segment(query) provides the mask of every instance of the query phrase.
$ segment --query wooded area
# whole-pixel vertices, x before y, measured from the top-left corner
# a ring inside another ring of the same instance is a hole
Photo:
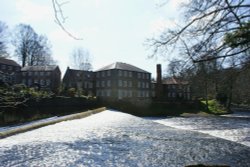
[[[172,51],[178,50],[180,57],[172,60],[169,65],[168,69],[168,73],[175,76],[182,77],[190,81],[193,91],[195,97],[204,99],[208,102],[208,99],[217,99],[229,109],[232,103],[243,104],[250,104],[250,27],[250,2],[247,0],[213,0],[209,1],[197,0],[191,0],[183,4],[180,10],[183,14],[184,22],[179,22],[175,28],[167,29],[160,35],[149,40],[149,44],[153,49],[152,57],[163,55],[171,55]]]

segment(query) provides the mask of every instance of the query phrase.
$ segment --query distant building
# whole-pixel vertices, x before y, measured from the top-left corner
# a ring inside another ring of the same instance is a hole
[[[90,95],[90,96],[94,95],[94,72],[90,71],[86,71],[82,70],[71,69],[68,67],[63,78],[63,86],[65,90],[67,90],[71,88],[75,88],[78,91],[82,92],[82,94],[86,95]]]
[[[191,100],[191,95],[190,86],[188,82],[183,80],[179,78],[174,77],[170,77],[163,80],[163,90],[164,98],[168,99],[169,100]]]
[[[10,84],[14,84],[18,83],[18,77],[17,77],[19,72],[21,68],[21,66],[19,64],[12,60],[0,57],[0,81],[4,83]]]
[[[20,77],[21,83],[22,83],[29,87],[38,86],[39,86],[39,88],[43,90],[47,90],[55,92],[57,92],[60,86],[61,74],[60,70],[58,66],[53,65],[51,66],[27,66],[22,68],[21,71]]]
[[[137,98],[150,98],[151,96],[151,89],[150,85],[151,81],[151,73],[129,64],[118,62],[111,64],[104,67],[96,71],[95,72],[95,80],[96,96],[102,98],[116,100],[127,99],[129,100]]]
[[[190,86],[188,82],[189,81],[182,80],[181,78],[173,77],[162,79],[161,70],[161,65],[158,64],[157,67],[157,81],[152,83],[151,84],[152,90],[152,94],[154,98],[161,100],[174,101],[189,100],[193,99],[191,97],[191,93]]]

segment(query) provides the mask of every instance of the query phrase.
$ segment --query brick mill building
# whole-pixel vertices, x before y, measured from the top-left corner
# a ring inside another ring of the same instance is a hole
[[[18,75],[21,68],[21,66],[13,60],[8,59],[0,57],[0,82],[10,84],[10,85],[18,83]]]
[[[38,86],[41,90],[45,90],[49,91],[58,92],[59,86],[60,88],[61,76],[61,72],[58,66],[54,65],[49,65],[51,66],[27,66],[22,68],[20,74],[20,79],[21,83],[22,83],[29,87]]]
[[[95,94],[94,85],[94,72],[90,71],[86,71],[82,70],[71,69],[68,67],[63,78],[63,86],[65,90],[67,90],[71,88],[75,88],[78,91],[85,95],[92,96]]]
[[[161,66],[159,63],[157,66],[157,77],[156,82],[151,82],[151,73],[130,64],[119,62],[115,62],[99,69],[94,72],[90,71],[76,70],[68,68],[63,79],[63,83],[65,90],[72,88],[79,90],[86,93],[85,95],[93,95],[99,98],[107,100],[125,100],[146,99],[153,98],[157,100],[166,101],[170,101],[191,100],[190,86],[188,82],[180,79],[181,78],[172,77],[163,79],[162,76]]]
[[[109,99],[119,99],[119,100],[123,99],[146,98],[150,98],[151,96],[151,86],[150,88],[151,80],[151,73],[148,72],[132,65],[125,63],[118,62],[111,64],[104,67],[100,69],[95,72],[96,80],[96,96],[99,97]]]
[[[90,71],[74,70],[68,68],[63,79],[63,84],[66,89],[68,89],[71,87],[75,88],[79,90],[79,88],[86,92],[92,91],[95,96],[104,99],[112,100],[116,100],[140,98],[151,98],[151,73],[139,68],[129,64],[120,62],[116,62],[97,70],[94,72]]]
[[[157,66],[157,77],[156,82],[152,83],[153,97],[159,100],[168,101],[185,101],[190,100],[192,99],[191,94],[190,86],[189,82],[180,78],[176,77],[173,76],[173,77],[164,78],[163,80],[162,75],[161,66],[159,63]]]

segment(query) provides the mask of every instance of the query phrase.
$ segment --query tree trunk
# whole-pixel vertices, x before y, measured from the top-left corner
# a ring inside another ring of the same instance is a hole
[[[233,85],[233,78],[231,75],[230,80],[229,91],[227,104],[226,109],[227,107],[227,111],[231,112],[231,105],[232,99]]]
[[[207,76],[205,79],[205,100],[206,106],[206,110],[209,111],[208,104],[208,89]]]

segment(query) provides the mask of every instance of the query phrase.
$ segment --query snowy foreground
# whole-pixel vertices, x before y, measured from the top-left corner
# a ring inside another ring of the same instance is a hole
[[[235,167],[235,166],[244,167],[250,166],[250,147],[234,142],[211,136],[211,135],[188,130],[174,128],[154,122],[160,120],[147,119],[139,118],[131,115],[109,110],[86,118],[76,120],[63,122],[6,138],[0,140],[0,165],[3,166],[120,166],[118,167],[127,166],[164,166],[171,167],[182,166],[201,163],[208,164],[226,164]],[[173,119],[169,118],[171,126],[173,126]],[[168,122],[168,119],[162,119],[163,122]]]

